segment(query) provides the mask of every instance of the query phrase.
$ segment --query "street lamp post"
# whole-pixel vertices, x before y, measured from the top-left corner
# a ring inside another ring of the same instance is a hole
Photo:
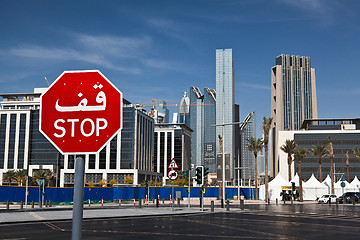
[[[222,204],[224,202],[226,189],[225,180],[225,143],[225,132],[224,130],[225,126],[230,125],[237,125],[249,123],[252,121],[238,122],[228,123],[224,123],[224,119],[223,117],[223,122],[222,124],[218,124],[212,125],[210,125],[214,127],[218,126],[222,126],[222,137],[223,141],[222,162],[222,200]],[[224,111],[224,107],[223,110]],[[224,114],[224,112],[222,113]]]

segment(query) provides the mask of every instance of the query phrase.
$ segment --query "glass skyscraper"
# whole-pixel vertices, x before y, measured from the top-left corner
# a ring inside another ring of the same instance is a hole
[[[241,173],[241,179],[242,179],[249,180],[247,179],[254,180],[255,178],[255,159],[254,155],[252,151],[248,150],[247,146],[248,142],[247,139],[249,139],[253,137],[256,137],[256,113],[254,112],[250,112],[246,117],[244,121],[244,122],[248,122],[240,127],[241,141],[241,168],[242,166]],[[258,171],[259,173],[259,168]]]
[[[190,127],[193,131],[192,135],[191,148],[192,149],[191,154],[192,163],[196,166],[203,166],[203,157],[204,153],[203,142],[204,139],[203,134],[203,108],[202,104],[203,100],[203,96],[199,88],[191,86],[190,89]]]
[[[232,49],[216,49],[216,91],[217,95],[216,114],[216,125],[233,123],[235,120],[235,113],[234,72],[232,52]],[[235,153],[235,125],[227,125],[225,126],[220,126],[216,127],[216,152],[220,154],[220,145],[218,139],[219,135],[223,137],[223,147],[224,153],[230,155],[230,176],[225,178],[234,178],[234,161],[236,161],[237,157]],[[223,127],[224,129],[224,137],[223,134]]]

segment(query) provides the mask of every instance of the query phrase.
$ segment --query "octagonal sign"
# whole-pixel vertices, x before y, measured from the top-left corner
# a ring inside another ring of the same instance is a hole
[[[78,154],[97,153],[122,129],[122,93],[99,71],[95,70],[93,71],[66,71],[61,74],[41,97],[40,112],[40,132],[63,154]]]

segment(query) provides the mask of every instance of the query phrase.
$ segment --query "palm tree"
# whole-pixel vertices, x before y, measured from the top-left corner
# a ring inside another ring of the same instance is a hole
[[[220,154],[222,154],[223,150],[223,140],[221,135],[218,135],[219,142]]]
[[[348,150],[345,155],[346,159],[347,174],[347,181],[350,182],[349,173],[349,159]]]
[[[322,162],[322,158],[328,155],[329,154],[328,147],[325,145],[320,144],[322,145],[313,146],[313,147],[310,151],[311,154],[317,157],[318,157],[319,163],[319,181],[322,182],[322,165],[321,167]]]
[[[37,180],[38,179],[46,179],[48,182],[48,186],[50,185],[50,181],[55,177],[55,173],[50,169],[39,169],[34,175],[33,179]]]
[[[286,140],[284,145],[279,148],[286,153],[287,153],[288,157],[288,177],[290,182],[292,177],[291,170],[291,165],[293,161],[292,156],[294,154],[294,150],[295,150],[297,146],[294,140]]]
[[[13,182],[16,178],[16,174],[14,170],[9,170],[3,174],[3,181],[7,181],[9,186],[10,184],[11,186],[12,180]]]
[[[360,159],[360,148],[356,147],[353,149],[353,154],[356,159]]]
[[[263,143],[264,141],[265,157],[265,201],[269,200],[268,199],[268,149],[269,133],[271,126],[272,120],[274,119],[270,118],[264,117],[262,126],[264,133],[264,138]]]
[[[257,166],[257,156],[258,152],[262,150],[263,146],[263,142],[262,138],[256,139],[255,137],[251,137],[253,138],[247,139],[248,143],[246,146],[248,150],[252,151],[254,155],[255,159],[255,198],[257,201],[258,197],[258,185],[257,180],[258,178],[257,173],[258,175]]]
[[[299,182],[300,201],[301,203],[303,200],[303,196],[302,179],[301,162],[306,156],[307,154],[307,150],[304,148],[296,148],[294,154],[295,160],[299,161],[298,162],[298,166]]]
[[[15,174],[16,179],[14,180],[18,183],[19,187],[21,185],[22,187],[23,183],[27,182],[26,181],[27,175],[27,170],[23,169],[20,169],[16,171]]]
[[[330,167],[331,183],[331,194],[335,194],[334,191],[334,180],[333,163],[333,156],[334,158],[333,149],[333,145],[331,141],[331,137],[329,135],[328,140],[329,148],[330,164],[331,166]]]

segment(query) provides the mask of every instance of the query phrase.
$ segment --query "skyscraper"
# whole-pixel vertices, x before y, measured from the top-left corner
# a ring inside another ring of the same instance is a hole
[[[187,124],[185,125],[190,126],[189,118],[190,110],[190,100],[188,96],[187,92],[184,92],[184,96],[182,98],[180,102],[180,110],[179,108],[180,116],[180,121],[178,122],[182,123]]]
[[[216,124],[216,91],[213,89],[205,88],[203,101],[204,115],[203,119],[204,123],[204,166],[209,168],[209,172],[214,173],[216,172],[216,130],[214,126],[212,126]]]
[[[287,55],[282,54],[276,58],[276,65],[272,68],[271,75],[271,116],[273,119],[271,134],[272,134],[272,144],[270,158],[271,167],[270,170],[271,176],[276,175],[279,169],[278,159],[274,156],[278,156],[279,147],[277,143],[278,139],[278,131],[285,130],[299,130],[304,120],[307,119],[317,118],[317,105],[316,96],[315,73],[315,69],[311,68],[310,57]]]
[[[216,91],[217,95],[216,114],[216,125],[233,123],[235,121],[234,80],[234,69],[233,64],[232,49],[216,49]],[[218,136],[222,136],[223,142],[223,149],[225,156],[228,154],[230,159],[230,167],[230,176],[226,176],[227,180],[233,178],[234,168],[234,161],[236,161],[237,157],[235,153],[235,125],[227,125],[225,126],[216,126],[216,134],[217,138],[216,145],[216,152],[220,154],[220,145],[218,140]]]
[[[204,166],[209,168],[209,172],[216,173],[216,152],[215,148],[216,136],[215,127],[212,125],[215,125],[216,107],[215,109],[216,101],[216,93],[214,89],[206,88],[204,90],[204,94],[202,94],[199,88],[191,86],[190,91],[190,105],[189,103],[190,113],[189,117],[190,121],[190,127],[193,131],[191,144],[192,148],[192,163],[196,166]]]
[[[155,119],[156,123],[169,123],[169,110],[167,109],[167,105],[166,101],[162,100],[156,100],[155,104],[154,102],[155,112]]]
[[[191,148],[191,163],[197,166],[202,166],[204,162],[203,163],[204,150],[203,145],[204,147],[203,128],[203,108],[202,106],[203,96],[199,88],[191,86],[190,89],[190,127],[193,131],[192,135]]]
[[[247,146],[248,142],[247,139],[249,139],[253,137],[256,137],[256,116],[255,112],[250,112],[246,117],[243,122],[248,122],[240,127],[241,141],[241,179],[249,180],[247,179],[254,180],[255,178],[255,159],[254,155],[252,151],[248,150]]]

